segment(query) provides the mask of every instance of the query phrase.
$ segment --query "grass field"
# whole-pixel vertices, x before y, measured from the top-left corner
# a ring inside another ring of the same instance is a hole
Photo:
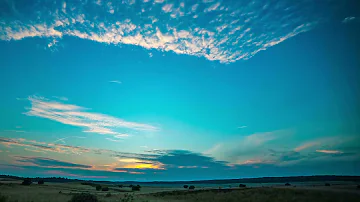
[[[196,189],[193,191],[186,190],[182,188],[152,187],[142,187],[140,191],[133,191],[128,187],[121,188],[113,185],[102,185],[109,187],[109,191],[96,191],[95,186],[85,185],[78,183],[46,183],[43,185],[33,184],[29,186],[20,185],[20,181],[1,181],[0,190],[0,202],[67,202],[75,195],[79,193],[90,193],[97,196],[99,201],[108,202],[163,202],[167,201],[171,202],[196,201],[233,202],[237,201],[244,202],[308,202],[360,202],[360,190],[354,185],[343,185],[338,187],[334,186],[330,187],[301,187],[303,188],[291,187],[263,188],[248,188],[216,189]],[[107,194],[112,196],[106,196]]]

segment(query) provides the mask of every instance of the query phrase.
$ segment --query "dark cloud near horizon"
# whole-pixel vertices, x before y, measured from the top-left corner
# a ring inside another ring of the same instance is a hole
[[[16,156],[15,157],[17,162],[30,163],[32,163],[38,166],[43,167],[54,167],[54,168],[58,167],[77,168],[91,168],[91,166],[87,165],[77,164],[69,162],[61,161],[53,159],[48,158],[36,157],[35,157]]]

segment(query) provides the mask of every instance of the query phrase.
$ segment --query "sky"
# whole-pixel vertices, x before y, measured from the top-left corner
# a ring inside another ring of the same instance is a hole
[[[19,176],[40,177],[62,177],[95,180],[132,180],[145,181],[194,180],[303,175],[360,175],[360,50],[360,4],[354,0],[300,0],[296,1],[280,0],[112,0],[51,1],[27,0],[2,0],[0,7],[0,173]]]

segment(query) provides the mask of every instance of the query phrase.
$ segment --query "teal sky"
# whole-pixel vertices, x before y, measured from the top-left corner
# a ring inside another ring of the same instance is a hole
[[[213,0],[191,1],[137,0],[119,1],[38,1],[21,1],[13,0],[0,3],[0,117],[0,173],[24,176],[56,176],[87,179],[128,180],[185,180],[273,176],[334,174],[339,175],[360,175],[360,110],[359,106],[360,46],[359,11],[354,1],[326,1],[316,2],[305,0],[295,2],[282,0],[260,1],[223,1]]]

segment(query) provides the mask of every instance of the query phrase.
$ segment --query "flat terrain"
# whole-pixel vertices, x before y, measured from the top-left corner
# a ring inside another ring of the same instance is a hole
[[[84,185],[78,182],[68,183],[46,183],[43,185],[33,184],[29,186],[20,185],[22,181],[0,180],[0,193],[3,198],[2,200],[0,196],[0,202],[10,202],[14,201],[21,202],[66,202],[70,200],[72,196],[78,193],[90,193],[96,195],[100,201],[117,202],[129,201],[140,202],[163,202],[168,201],[172,202],[195,201],[225,201],[230,202],[234,201],[253,202],[284,202],[286,201],[299,202],[303,201],[308,202],[360,202],[360,189],[353,185],[313,186],[300,186],[295,187],[291,186],[287,187],[283,186],[254,188],[209,189],[202,189],[196,188],[193,192],[180,187],[165,187],[143,186],[140,191],[132,191],[129,186],[121,188],[114,185],[101,185],[109,187],[109,191],[97,191],[93,185]],[[112,196],[105,197],[109,192]]]

